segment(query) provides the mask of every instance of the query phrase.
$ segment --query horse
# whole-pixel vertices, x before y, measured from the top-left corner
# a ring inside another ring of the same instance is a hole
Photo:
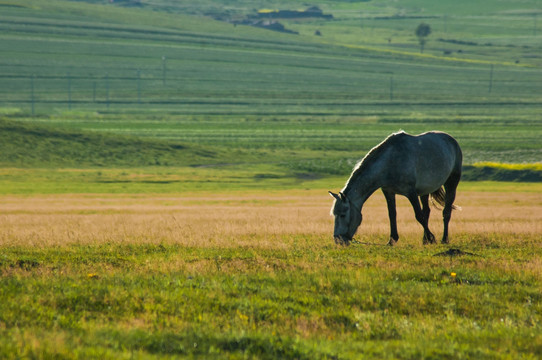
[[[381,189],[386,199],[390,224],[390,236],[388,245],[393,246],[399,239],[397,228],[395,195],[399,194],[408,198],[414,210],[416,220],[424,227],[423,244],[436,243],[435,238],[428,226],[430,212],[429,197],[433,204],[443,206],[443,215],[444,229],[441,243],[448,243],[448,225],[451,218],[452,209],[460,208],[453,204],[456,196],[456,190],[461,177],[462,161],[462,151],[457,141],[451,136],[443,132],[433,131],[417,135],[411,135],[401,131],[388,136],[385,140],[368,152],[366,156],[356,164],[344,188],[338,194],[328,191],[334,199],[331,214],[335,217],[334,230],[334,240],[337,245],[349,245],[362,221],[362,208],[364,203],[376,190]]]

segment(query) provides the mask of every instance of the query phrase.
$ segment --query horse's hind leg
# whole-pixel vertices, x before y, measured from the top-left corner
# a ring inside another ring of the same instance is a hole
[[[415,192],[407,196],[414,210],[417,221],[422,225],[424,229],[424,233],[423,244],[434,243],[435,241],[434,236],[429,229],[428,224],[428,219],[425,215],[420,204],[419,198]],[[422,201],[424,204],[424,208],[428,208],[428,195],[421,197]]]
[[[445,191],[445,205],[443,211],[443,217],[444,227],[442,241],[443,244],[447,244],[449,242],[448,235],[448,228],[449,222],[451,218],[451,214],[453,209],[453,204],[456,195],[456,191],[461,175],[460,173],[458,174],[453,173],[448,179],[444,185]]]

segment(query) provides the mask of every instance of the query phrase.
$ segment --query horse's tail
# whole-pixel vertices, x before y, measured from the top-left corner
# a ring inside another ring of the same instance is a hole
[[[445,197],[446,193],[443,186],[441,186],[438,190],[430,194],[430,198],[433,205],[434,206],[438,209],[440,209],[445,206]],[[461,210],[461,207],[454,205],[452,205],[452,209],[455,210]]]

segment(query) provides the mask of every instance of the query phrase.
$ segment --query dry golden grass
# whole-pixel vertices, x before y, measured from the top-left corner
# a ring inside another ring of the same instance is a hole
[[[72,244],[91,244],[170,243],[191,246],[235,247],[240,246],[251,246],[263,248],[282,248],[290,246],[295,240],[284,242],[286,238],[298,239],[304,236],[328,238],[332,242],[333,220],[329,213],[332,200],[325,191],[284,191],[271,193],[205,194],[196,196],[130,195],[68,195],[2,196],[0,200],[0,246],[30,246],[34,247],[57,246]],[[535,238],[537,234],[542,234],[542,193],[499,193],[470,191],[460,193],[456,202],[462,207],[462,211],[454,211],[451,223],[451,242],[457,236],[466,234],[483,238],[492,234],[507,235],[508,242],[521,241],[524,237]],[[377,191],[366,203],[363,210],[364,220],[356,236],[362,241],[386,244],[389,228],[385,202],[381,193]],[[421,244],[422,228],[415,220],[410,204],[403,197],[398,197],[398,225],[402,243]],[[430,226],[438,238],[442,231],[441,215],[439,210],[433,208]]]
[[[320,344],[324,355],[342,351],[356,359],[367,342],[382,349],[374,358],[399,350],[397,346],[442,349],[452,344],[447,354],[477,358],[480,348],[492,355],[513,349],[514,355],[539,353],[540,306],[539,297],[542,278],[541,242],[542,193],[461,191],[457,200],[464,210],[455,212],[451,223],[452,246],[479,256],[442,257],[434,254],[447,250],[448,246],[422,246],[422,227],[415,221],[410,204],[403,198],[398,198],[400,242],[394,249],[386,247],[389,228],[384,196],[377,192],[364,207],[364,221],[356,238],[364,243],[345,248],[333,245],[333,219],[329,214],[332,200],[325,190],[186,195],[72,195],[0,196],[0,218],[1,278],[3,282],[2,315],[7,325],[0,324],[0,339],[37,354],[52,349],[65,357],[76,348],[114,347],[153,354],[165,343],[193,350],[192,343],[209,344],[201,354],[204,358],[211,346],[219,350],[225,336],[233,336],[222,351],[228,352],[240,337],[265,345],[278,339],[283,350],[283,339],[293,338],[297,344]],[[439,211],[433,210],[432,228],[437,236],[443,231]],[[310,353],[305,358],[326,358]],[[409,358],[421,357],[418,351]]]

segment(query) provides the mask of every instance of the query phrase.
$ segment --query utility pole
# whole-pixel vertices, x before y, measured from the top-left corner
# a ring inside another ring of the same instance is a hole
[[[163,85],[166,85],[166,56],[162,56],[162,69]]]
[[[141,104],[141,72],[138,68],[137,73],[137,90],[138,104]]]
[[[490,69],[490,73],[489,84],[488,93],[491,94],[492,90],[493,74],[494,65],[492,63]]]
[[[390,79],[390,92],[389,90],[390,101],[393,101],[394,82],[393,76],[391,76]]]
[[[35,76],[34,73],[31,77],[31,112],[33,117],[35,114],[35,104],[34,87],[34,82]]]
[[[71,104],[72,100],[71,93],[71,79],[69,71],[67,74],[68,86],[68,106],[70,111],[72,106]]]
[[[109,93],[109,77],[107,72],[106,74],[106,100],[107,108],[109,109],[110,104]]]

